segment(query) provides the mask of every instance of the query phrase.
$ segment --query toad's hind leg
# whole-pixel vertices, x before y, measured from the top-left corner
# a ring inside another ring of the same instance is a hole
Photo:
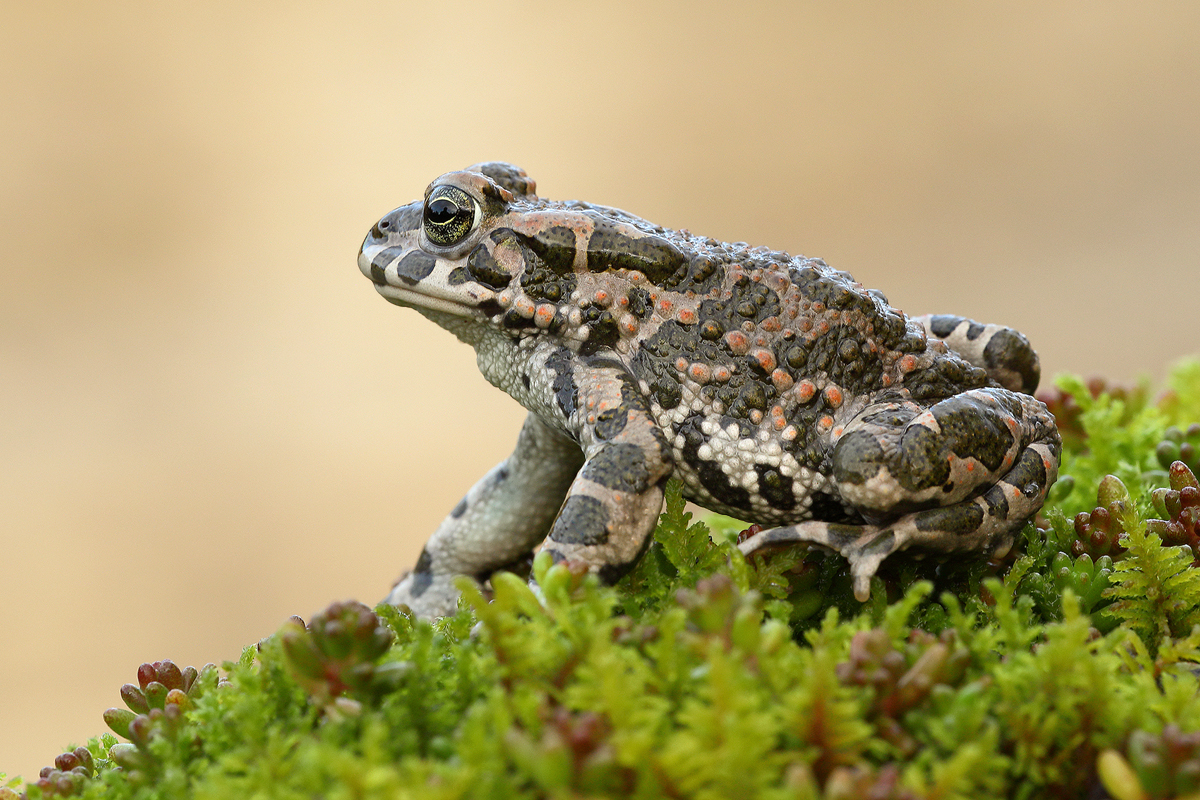
[[[924,410],[912,402],[886,402],[870,405],[850,422],[833,451],[834,478],[842,498],[872,524],[852,525],[815,521],[764,531],[740,544],[743,553],[782,543],[810,543],[834,550],[849,560],[856,598],[864,600],[869,596],[869,581],[887,555],[914,545],[930,551],[980,550],[1007,551],[1017,530],[1040,509],[1057,474],[1061,444],[1053,419],[1042,404],[1028,396],[992,388],[958,394]]]
[[[1018,331],[1001,325],[979,323],[963,317],[952,315],[927,315],[913,319],[923,325],[928,335],[942,342],[970,363],[985,370],[990,378],[1010,391],[1033,394],[1040,380],[1040,361],[1026,337]]]

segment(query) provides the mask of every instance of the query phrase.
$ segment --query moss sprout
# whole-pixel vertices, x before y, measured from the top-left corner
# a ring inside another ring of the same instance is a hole
[[[1194,469],[1180,460],[1169,464],[1169,486],[1157,488],[1151,492],[1153,507],[1164,518],[1148,520],[1148,529],[1159,536],[1166,545],[1188,547],[1193,554],[1194,566],[1200,566],[1200,486],[1194,473]]]
[[[1181,461],[1192,473],[1200,469],[1200,423],[1192,423],[1186,427],[1186,432],[1175,426],[1170,426],[1165,430],[1163,439],[1156,447],[1155,454],[1158,461],[1164,469],[1168,469],[1173,462]]]
[[[1112,750],[1105,751],[1101,756],[1099,772],[1104,786],[1115,800],[1167,800],[1200,796],[1200,732],[1184,733],[1176,725],[1167,725],[1158,733],[1137,730],[1130,735],[1125,754]]]

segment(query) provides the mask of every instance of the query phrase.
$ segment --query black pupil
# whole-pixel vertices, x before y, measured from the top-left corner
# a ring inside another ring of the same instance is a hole
[[[434,224],[445,224],[451,221],[459,212],[459,207],[453,201],[443,198],[439,198],[430,203],[428,210],[428,220]]]

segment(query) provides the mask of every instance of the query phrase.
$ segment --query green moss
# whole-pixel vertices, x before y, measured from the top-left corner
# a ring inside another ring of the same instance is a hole
[[[1200,557],[1195,548],[1196,477],[1181,463],[1164,470],[1156,455],[1170,425],[1183,431],[1200,418],[1200,368],[1189,362],[1173,375],[1170,394],[1153,404],[1147,392],[1097,393],[1068,378],[1078,430],[1064,455],[1064,482],[1016,552],[998,562],[965,557],[949,563],[893,558],[874,582],[869,603],[854,602],[841,559],[794,550],[743,558],[733,543],[742,524],[721,518],[692,521],[676,484],[668,487],[665,511],[646,556],[620,584],[610,588],[539,555],[533,564],[539,595],[513,575],[495,575],[488,596],[467,579],[458,614],[430,625],[393,608],[335,604],[307,624],[297,619],[221,668],[179,669],[167,662],[144,666],[120,693],[129,708],[102,715],[124,742],[107,733],[59,759],[39,780],[0,789],[0,797],[195,798],[726,797],[879,798],[1088,797],[1106,787],[1113,797],[1169,798],[1200,787]]]

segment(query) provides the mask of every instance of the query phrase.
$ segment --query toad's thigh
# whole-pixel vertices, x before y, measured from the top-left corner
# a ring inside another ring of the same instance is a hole
[[[891,516],[917,508],[957,503],[994,483],[1010,470],[1025,446],[1048,436],[1053,429],[1053,420],[1037,400],[1001,389],[991,388],[963,392],[920,411],[911,403],[869,407],[848,423],[832,454],[834,477],[841,497],[869,515]]]

